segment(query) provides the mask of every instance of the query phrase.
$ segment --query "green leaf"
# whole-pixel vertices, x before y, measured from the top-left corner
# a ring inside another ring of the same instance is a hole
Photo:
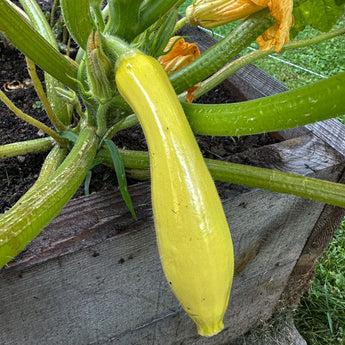
[[[84,193],[85,195],[89,195],[90,193],[90,184],[92,176],[92,169],[96,166],[102,163],[102,160],[96,157],[93,161],[86,175],[84,182]]]
[[[77,78],[77,67],[56,50],[51,44],[38,33],[29,21],[23,14],[19,7],[6,0],[0,0],[0,29],[11,42],[13,44],[25,55],[33,61],[44,70],[69,87],[77,91],[77,83],[71,78]]]
[[[78,137],[76,134],[70,131],[61,131],[63,132],[59,132],[59,136],[63,138],[67,139],[73,143],[75,143],[77,141]]]
[[[75,41],[82,49],[86,49],[87,42],[89,35],[95,27],[95,25],[91,15],[90,8],[89,0],[60,0],[61,8],[65,23],[71,35]]]
[[[114,0],[108,2],[109,10],[109,19],[107,24],[105,28],[105,32],[119,37],[127,41],[128,42],[132,41],[134,37],[140,33],[139,24],[140,26],[139,13],[139,8],[141,1],[135,0]]]
[[[171,11],[164,17],[163,18],[163,22],[159,28],[156,32],[153,40],[151,50],[150,52],[152,56],[156,57],[162,54],[171,36],[173,36],[174,28],[176,24],[178,16],[177,15],[177,10],[173,10],[175,11]]]
[[[137,219],[127,187],[127,183],[125,173],[124,165],[120,154],[118,149],[112,140],[108,139],[104,139],[104,142],[109,150],[116,174],[120,190],[123,198],[126,204],[132,215],[135,219]]]
[[[329,31],[335,24],[344,12],[344,8],[345,0],[308,0],[296,6],[295,7],[293,12],[295,20],[295,24],[291,32],[292,37],[296,36],[296,34],[304,29],[307,25],[311,25],[314,29],[325,32]]]
[[[144,31],[147,28],[164,15],[169,12],[170,9],[176,8],[184,2],[183,0],[147,0],[142,2],[140,8],[139,16],[141,20],[139,24],[140,32]]]

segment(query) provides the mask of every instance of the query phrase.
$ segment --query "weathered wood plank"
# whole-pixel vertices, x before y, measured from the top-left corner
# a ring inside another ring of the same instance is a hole
[[[307,217],[303,214],[312,202],[272,193],[268,197],[264,191],[255,190],[223,203],[227,213],[230,209],[229,222],[235,244],[236,262],[243,264],[235,279],[229,311],[225,319],[227,328],[221,335],[210,340],[196,337],[194,326],[180,309],[165,280],[161,269],[156,246],[152,220],[144,224],[142,229],[117,235],[100,243],[34,266],[18,273],[18,268],[2,272],[0,288],[0,343],[5,344],[105,344],[110,340],[115,344],[172,344],[179,339],[187,344],[215,344],[224,339],[230,339],[248,330],[257,320],[268,318],[278,300],[303,245],[307,231],[299,233],[297,224],[304,228],[310,228],[312,221],[317,219],[318,209],[323,206],[316,203],[312,207],[314,214]],[[248,222],[248,211],[253,222]],[[170,338],[176,333],[177,338]]]

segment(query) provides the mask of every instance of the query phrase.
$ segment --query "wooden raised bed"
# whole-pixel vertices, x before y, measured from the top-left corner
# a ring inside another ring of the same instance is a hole
[[[186,315],[172,293],[162,271],[156,244],[150,199],[150,183],[144,182],[128,187],[139,220],[133,220],[119,193],[102,192],[72,200],[57,217],[20,257],[0,272],[0,343],[4,345],[58,345],[115,344],[119,345],[178,344],[225,344],[243,334],[259,322],[267,319],[276,311],[297,301],[312,278],[315,261],[327,245],[344,214],[342,209],[292,196],[257,189],[241,188],[227,184],[219,184],[221,195],[227,195],[223,202],[234,240],[236,269],[230,304],[224,321],[226,329],[218,335],[209,339],[198,336],[194,325]],[[261,166],[341,182],[345,165],[344,157],[338,152],[344,152],[337,139],[344,138],[344,128],[332,120],[279,133],[283,141],[242,153]],[[254,66],[248,66],[229,79],[247,99],[285,91],[285,87]]]

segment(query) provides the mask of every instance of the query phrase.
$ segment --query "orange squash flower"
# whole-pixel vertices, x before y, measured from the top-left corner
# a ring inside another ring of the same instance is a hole
[[[181,37],[173,36],[169,41],[165,49],[164,50],[165,54],[159,57],[158,60],[161,64],[166,72],[169,74],[174,72],[191,62],[199,56],[200,52],[198,46],[194,43],[188,43]],[[199,85],[197,84],[187,90],[188,103],[193,101],[195,91],[198,89]]]
[[[199,25],[205,28],[213,28],[236,20],[245,18],[254,13],[268,7],[271,15],[277,22],[262,34],[257,40],[261,50],[269,50],[273,44],[278,53],[284,44],[289,42],[289,32],[294,22],[292,13],[293,7],[293,0],[194,0],[193,4],[188,7],[186,11],[186,17],[188,22],[192,25]]]

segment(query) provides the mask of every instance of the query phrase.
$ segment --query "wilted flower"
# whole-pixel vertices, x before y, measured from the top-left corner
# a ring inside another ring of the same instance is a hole
[[[289,32],[291,28],[294,23],[294,18],[292,14],[293,6],[293,0],[281,0],[277,1],[269,0],[251,0],[257,3],[267,3],[267,7],[269,8],[271,16],[276,20],[276,23],[262,34],[262,35],[258,37],[257,42],[259,45],[261,50],[266,50],[270,49],[273,44],[276,52],[280,51],[284,44],[289,42]]]
[[[166,54],[159,56],[158,60],[161,64],[166,72],[169,74],[174,72],[191,62],[199,56],[200,52],[198,46],[194,43],[188,43],[181,37],[173,36],[169,41],[164,51]],[[194,92],[198,89],[198,85],[195,85],[187,90],[188,96],[188,102],[193,102]]]
[[[186,13],[187,21],[192,25],[199,25],[206,28],[213,28],[239,19],[243,19],[252,14],[268,7],[272,16],[277,22],[262,34],[257,40],[261,50],[269,50],[273,44],[277,53],[281,49],[283,45],[289,41],[289,31],[294,22],[292,13],[293,5],[293,0],[210,0],[194,0],[193,4],[187,8]]]
[[[255,1],[245,0],[216,0],[212,1],[208,0],[195,0],[186,10],[186,18],[189,23],[194,26],[200,26],[211,29],[248,16],[253,13],[261,10],[267,6],[256,5]]]

